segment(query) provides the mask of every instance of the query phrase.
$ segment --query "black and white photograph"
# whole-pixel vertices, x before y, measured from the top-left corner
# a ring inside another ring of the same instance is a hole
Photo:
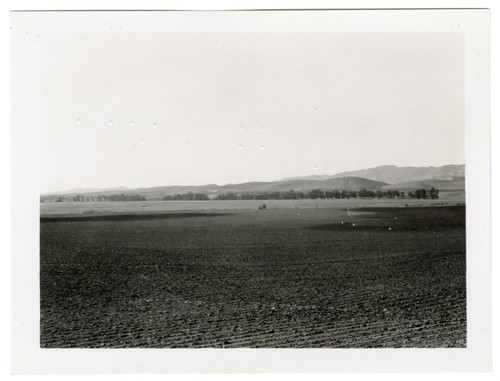
[[[488,123],[487,83],[488,15],[487,10],[367,11],[282,11],[190,12],[20,12],[11,14],[13,62],[19,63],[13,73],[29,73],[13,91],[15,101],[27,96],[33,106],[28,114],[14,109],[13,139],[36,148],[17,160],[20,174],[36,171],[34,189],[30,189],[34,234],[17,242],[33,266],[30,279],[36,303],[30,308],[28,336],[37,338],[30,347],[43,358],[65,350],[114,350],[121,349],[202,350],[219,355],[237,350],[340,350],[368,350],[372,365],[385,349],[409,359],[413,350],[435,349],[447,359],[443,364],[459,363],[473,351],[470,367],[484,368],[488,330],[488,304],[473,295],[488,287],[488,253],[489,219],[484,219],[485,232],[470,236],[490,194],[476,179],[489,171],[484,165]]]

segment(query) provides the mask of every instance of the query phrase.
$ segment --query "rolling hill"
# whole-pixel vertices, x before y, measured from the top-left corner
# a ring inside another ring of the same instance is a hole
[[[362,170],[338,173],[330,177],[333,178],[351,176],[361,177],[372,180],[385,182],[389,184],[397,184],[411,181],[430,180],[452,180],[456,177],[465,177],[465,165],[448,165],[437,167],[400,167],[392,165],[386,165]]]

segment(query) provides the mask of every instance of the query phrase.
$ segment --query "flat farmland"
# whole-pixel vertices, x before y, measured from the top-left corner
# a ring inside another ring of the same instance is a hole
[[[218,201],[214,200],[206,201],[161,201],[103,202],[46,202],[40,204],[40,212],[41,216],[88,214],[139,213],[153,213],[175,211],[224,210],[243,209],[256,209],[265,203],[268,209],[296,208],[302,209],[315,208],[330,208],[379,207],[432,206],[455,205],[464,205],[463,201],[451,199],[443,199],[433,200],[425,199],[421,200],[415,199],[385,199],[328,199],[276,200],[244,200]]]
[[[124,348],[137,347],[160,348],[341,348],[466,347],[466,285],[465,206],[407,207],[359,207],[348,211],[343,207],[305,207],[256,209],[230,208],[218,210],[170,210],[77,213],[73,212],[42,214],[40,226],[40,345],[45,348]]]

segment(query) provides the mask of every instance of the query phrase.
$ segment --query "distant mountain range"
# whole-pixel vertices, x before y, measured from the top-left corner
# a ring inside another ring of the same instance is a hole
[[[316,175],[283,179],[284,180],[309,179],[310,180],[323,180],[342,177],[359,177],[371,180],[383,182],[390,184],[395,184],[413,181],[428,180],[452,180],[457,177],[465,177],[465,165],[448,165],[437,167],[400,167],[392,165],[385,165],[372,168],[354,171],[343,172],[333,175]]]
[[[161,200],[164,196],[191,192],[196,193],[205,193],[211,198],[224,193],[239,193],[285,191],[291,190],[298,191],[308,191],[314,189],[324,189],[353,190],[358,191],[363,188],[370,190],[389,189],[406,191],[420,189],[438,188],[440,191],[459,192],[464,195],[465,187],[465,165],[447,165],[439,167],[399,167],[390,165],[366,169],[340,173],[333,175],[316,175],[283,179],[278,181],[264,182],[250,182],[221,185],[212,184],[197,186],[165,186],[146,188],[136,188],[78,189],[70,191],[46,194],[42,195],[42,199],[52,200],[56,195],[63,195],[68,196],[80,194],[90,196],[121,193],[126,194],[137,194],[145,197],[149,200]]]

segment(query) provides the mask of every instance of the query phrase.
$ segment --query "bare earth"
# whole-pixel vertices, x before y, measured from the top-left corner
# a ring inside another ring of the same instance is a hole
[[[349,217],[345,204],[298,205],[288,208],[278,208],[271,202],[265,202],[270,209],[257,211],[258,202],[248,210],[235,203],[233,208],[217,211],[205,206],[197,210],[155,209],[147,203],[125,203],[130,210],[113,205],[97,205],[103,209],[71,209],[64,203],[55,211],[42,204],[40,268],[41,305],[41,348],[206,347],[335,348],[412,347],[466,347],[466,293],[465,208],[461,206],[409,207],[397,205],[349,210]]]

